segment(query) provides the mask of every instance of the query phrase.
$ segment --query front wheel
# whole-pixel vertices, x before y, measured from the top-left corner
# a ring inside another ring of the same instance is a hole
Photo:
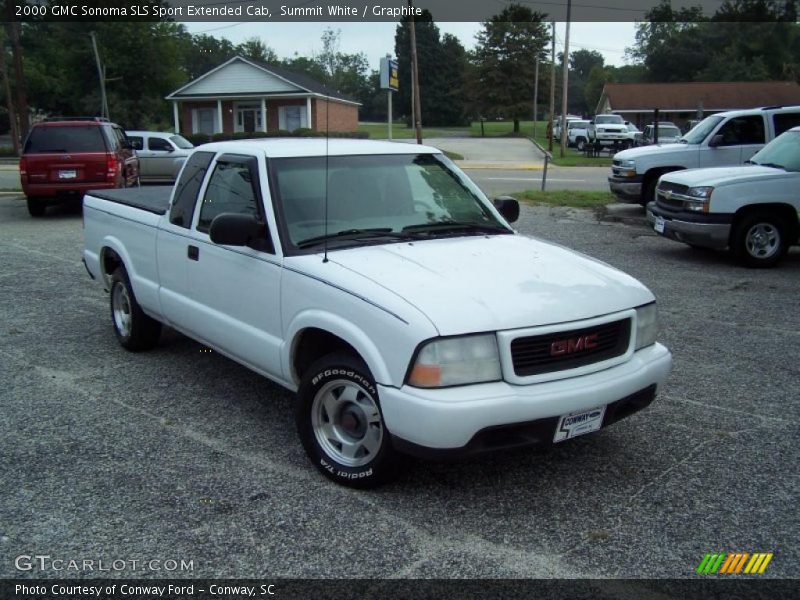
[[[112,322],[115,334],[120,344],[128,350],[136,352],[150,349],[157,344],[161,330],[161,324],[143,312],[134,295],[127,273],[123,267],[118,267],[111,276],[110,303]]]
[[[585,150],[586,146],[586,140],[583,138],[578,138],[576,146],[578,151],[582,152]]]
[[[787,240],[787,232],[778,214],[771,213],[755,213],[745,217],[735,225],[731,243],[731,249],[735,257],[743,264],[753,267],[772,267],[782,258],[788,249]]]
[[[308,456],[318,470],[329,479],[346,486],[358,488],[372,488],[387,482],[396,475],[396,454],[391,444],[389,433],[385,426],[379,404],[377,389],[369,370],[362,361],[346,354],[330,354],[316,361],[303,376],[298,393],[295,418],[299,436]]]

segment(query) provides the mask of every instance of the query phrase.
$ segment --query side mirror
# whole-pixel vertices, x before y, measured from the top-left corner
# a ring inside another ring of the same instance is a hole
[[[722,145],[724,140],[724,139],[723,135],[719,134],[713,136],[710,140],[708,144],[709,147],[717,147]]]
[[[493,204],[498,211],[509,223],[513,223],[517,221],[519,217],[520,209],[519,203],[515,198],[508,196],[502,196],[494,199]]]
[[[218,215],[211,221],[209,232],[211,241],[217,244],[235,246],[248,246],[263,239],[266,233],[266,227],[264,223],[260,223],[254,216],[250,215],[231,213],[223,213]]]

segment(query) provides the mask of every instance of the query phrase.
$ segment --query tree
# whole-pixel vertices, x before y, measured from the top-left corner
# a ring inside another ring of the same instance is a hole
[[[274,50],[265,44],[258,38],[253,37],[248,39],[244,42],[236,46],[236,54],[244,58],[263,63],[270,64],[279,63],[278,57]]]
[[[546,15],[517,4],[511,4],[500,13],[482,24],[483,30],[477,36],[476,56],[479,86],[476,92],[481,98],[481,103],[490,114],[514,119],[514,132],[519,133],[519,120],[531,114],[535,63],[536,59],[544,57],[544,50],[550,39],[547,27],[544,21]]]
[[[589,109],[589,112],[594,113],[601,96],[603,88],[607,82],[614,82],[614,74],[612,70],[603,68],[601,65],[595,65],[591,70],[587,78],[584,87],[584,96],[585,102]]]

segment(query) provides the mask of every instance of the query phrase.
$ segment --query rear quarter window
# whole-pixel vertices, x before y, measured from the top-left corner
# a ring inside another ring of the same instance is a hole
[[[48,153],[73,153],[106,152],[106,145],[100,127],[94,126],[69,126],[53,127],[34,127],[26,141],[23,153],[27,154]]]
[[[775,137],[796,126],[800,126],[800,111],[796,112],[790,112],[774,114],[773,118]]]

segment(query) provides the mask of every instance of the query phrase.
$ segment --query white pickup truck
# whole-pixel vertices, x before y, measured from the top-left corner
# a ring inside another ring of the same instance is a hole
[[[800,124],[800,106],[786,107],[771,107],[723,112],[708,116],[682,137],[678,143],[659,144],[623,150],[614,156],[611,175],[608,179],[610,189],[621,201],[645,204],[655,200],[655,186],[660,176],[677,170],[742,165],[766,144],[782,133]]]
[[[792,244],[797,244],[800,233],[800,126],[785,132],[754,155],[747,165],[734,167],[698,169],[669,173],[661,177],[656,188],[656,201],[647,206],[648,219],[658,234],[693,246],[721,249],[729,248],[738,260],[749,266],[770,267],[778,263]]]
[[[657,341],[656,299],[641,283],[607,265],[567,249],[516,233],[508,224],[516,219],[520,206],[510,197],[489,202],[477,187],[434,147],[352,140],[282,140],[210,143],[195,150],[187,161],[171,194],[164,188],[94,192],[84,196],[85,262],[88,272],[110,292],[111,321],[120,344],[131,351],[144,350],[156,344],[164,323],[297,393],[296,421],[301,442],[314,465],[334,482],[370,488],[395,474],[398,455],[453,456],[529,444],[559,442],[600,429],[649,405],[671,368],[671,353]]]

